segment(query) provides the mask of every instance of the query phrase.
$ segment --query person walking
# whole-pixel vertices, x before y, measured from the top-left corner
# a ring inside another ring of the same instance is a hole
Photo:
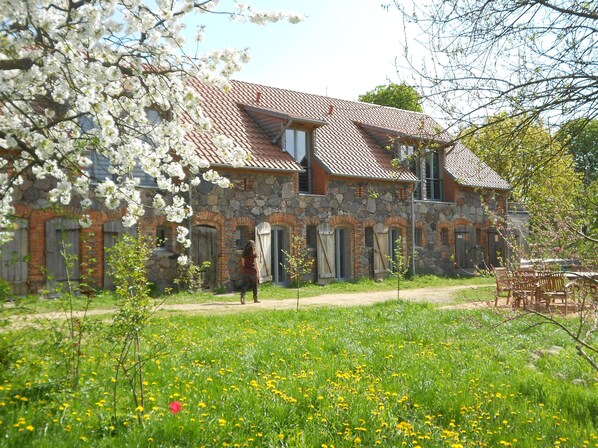
[[[256,264],[257,256],[255,242],[252,240],[248,240],[243,251],[241,262],[243,279],[241,287],[241,304],[245,304],[245,295],[248,289],[252,288],[254,303],[260,303],[258,299],[258,276]]]

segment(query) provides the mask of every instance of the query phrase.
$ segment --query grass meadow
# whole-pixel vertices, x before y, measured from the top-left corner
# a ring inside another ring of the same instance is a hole
[[[533,317],[511,320],[491,310],[440,310],[428,304],[391,301],[367,307],[343,308],[329,307],[205,316],[157,314],[144,332],[145,394],[143,408],[136,409],[125,384],[114,380],[113,355],[107,334],[108,323],[98,318],[84,344],[79,387],[73,394],[62,387],[63,359],[58,331],[50,327],[11,329],[0,332],[0,446],[5,447],[338,447],[598,447],[598,377],[576,353],[569,340],[552,326],[534,324]],[[181,412],[171,413],[170,403],[181,403]],[[116,413],[113,398],[116,384],[118,396]]]

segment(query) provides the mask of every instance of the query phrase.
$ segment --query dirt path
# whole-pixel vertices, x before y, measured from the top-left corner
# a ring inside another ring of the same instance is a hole
[[[212,302],[193,304],[162,304],[157,311],[190,314],[224,314],[240,312],[253,312],[265,309],[278,310],[293,309],[297,307],[296,297],[282,300],[264,300],[256,304],[249,301],[243,306],[238,301],[232,302]],[[396,291],[375,291],[370,292],[335,294],[326,294],[312,297],[300,298],[299,308],[322,306],[363,306],[395,299],[397,295]],[[466,286],[456,286],[432,288],[406,289],[400,292],[400,299],[417,302],[426,302],[438,304],[446,304],[440,308],[472,308],[488,306],[486,302],[476,302],[456,305],[452,304],[456,292],[486,286],[487,285],[468,285]],[[15,326],[39,319],[60,319],[65,317],[64,312],[51,312],[33,315],[21,315],[10,317]],[[108,315],[115,313],[115,309],[95,309],[87,312],[87,316]],[[81,318],[82,313],[74,313]],[[290,290],[290,295],[295,293]],[[231,299],[236,296],[231,295]]]

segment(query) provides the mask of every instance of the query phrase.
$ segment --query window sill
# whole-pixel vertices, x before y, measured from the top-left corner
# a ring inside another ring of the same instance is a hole
[[[308,197],[312,196],[315,197],[326,197],[326,195],[324,194],[308,193],[302,192],[297,193],[301,196]]]

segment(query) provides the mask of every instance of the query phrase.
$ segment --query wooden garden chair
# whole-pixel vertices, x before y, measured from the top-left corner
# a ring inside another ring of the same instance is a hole
[[[564,314],[567,314],[568,308],[568,303],[569,299],[572,294],[571,283],[567,281],[567,280],[563,272],[553,272],[551,273],[546,273],[538,277],[538,300],[540,303],[545,304],[548,309],[558,301],[564,305]]]
[[[531,303],[537,301],[538,287],[536,271],[531,269],[519,269],[513,272],[512,286],[513,308],[527,307]]]
[[[506,292],[506,304],[509,304],[512,297],[512,286],[511,275],[508,269],[503,267],[494,267],[494,272],[496,284],[496,289],[495,302],[494,306],[497,307],[499,298]]]

